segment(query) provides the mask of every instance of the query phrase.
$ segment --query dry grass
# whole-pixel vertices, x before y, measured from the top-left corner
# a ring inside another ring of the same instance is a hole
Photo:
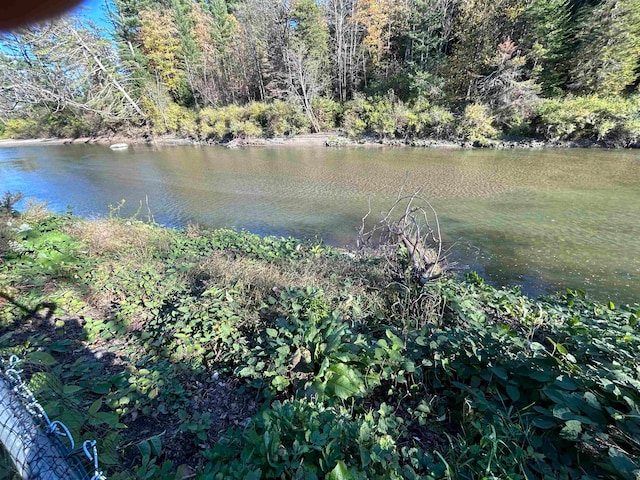
[[[27,207],[24,212],[20,214],[20,219],[21,223],[25,223],[30,224],[39,223],[45,220],[51,216],[51,212],[48,210],[48,206],[47,202],[39,202],[34,199],[27,199]]]
[[[106,219],[104,220],[79,220],[67,227],[67,233],[80,239],[89,247],[89,255],[94,256],[100,256],[112,254],[116,254],[121,257],[142,258],[149,258],[153,253],[167,248],[170,240],[170,232],[142,222],[116,219]]]
[[[267,262],[234,255],[221,250],[209,256],[190,272],[193,284],[204,284],[208,287],[214,285],[227,287],[232,286],[238,293],[239,300],[243,307],[256,309],[271,296],[286,288],[305,288],[309,286],[323,291],[327,300],[338,310],[354,308],[353,302],[370,304],[373,300],[373,290],[377,290],[377,267],[370,266],[348,256],[328,257],[322,256],[293,261],[277,261]]]

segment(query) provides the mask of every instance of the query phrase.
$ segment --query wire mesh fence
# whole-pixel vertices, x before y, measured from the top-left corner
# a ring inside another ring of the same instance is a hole
[[[50,420],[47,414],[27,385],[19,369],[19,359],[13,355],[8,361],[0,360],[0,443],[5,451],[0,453],[0,467],[4,464],[12,463],[13,473],[7,473],[7,479],[51,480],[100,480],[105,478],[99,468],[98,459],[95,441],[86,441],[81,445],[76,446],[73,437],[64,423]]]

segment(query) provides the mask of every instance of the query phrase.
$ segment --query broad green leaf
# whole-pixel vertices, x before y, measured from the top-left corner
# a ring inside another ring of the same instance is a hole
[[[267,328],[266,331],[267,335],[268,335],[273,338],[275,338],[278,336],[278,332],[276,329],[272,328]]]
[[[100,381],[95,383],[91,386],[91,389],[94,393],[99,394],[108,394],[111,388],[111,382]]]
[[[511,385],[507,385],[506,388],[507,393],[511,399],[511,400],[515,402],[516,401],[520,398],[520,393],[519,389],[515,386]]]
[[[333,470],[327,475],[327,480],[352,480],[354,479],[353,475],[349,472],[348,468],[343,461],[339,460]]]
[[[44,365],[49,366],[55,365],[57,362],[52,355],[46,352],[40,351],[36,351],[29,354],[26,358],[27,361],[31,363],[40,364]]]
[[[533,425],[541,429],[549,429],[554,427],[558,425],[559,424],[555,421],[548,418],[535,418],[532,422]]]

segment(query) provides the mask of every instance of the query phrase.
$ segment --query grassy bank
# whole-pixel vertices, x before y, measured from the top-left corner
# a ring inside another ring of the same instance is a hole
[[[87,221],[32,209],[21,216],[4,215],[0,231],[0,355],[21,355],[32,388],[51,417],[66,422],[76,438],[98,438],[101,462],[111,479],[140,478],[306,478],[355,479],[424,478],[637,478],[640,458],[640,344],[639,307],[595,304],[573,291],[547,299],[531,300],[515,290],[495,289],[474,274],[464,278],[444,277],[420,287],[389,279],[385,263],[374,255],[349,255],[322,245],[231,231],[171,230],[133,220],[118,219]]]

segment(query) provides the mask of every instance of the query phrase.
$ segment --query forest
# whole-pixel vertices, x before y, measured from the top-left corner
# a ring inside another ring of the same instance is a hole
[[[640,0],[288,0],[107,0],[104,6],[112,28],[98,28],[85,13],[1,35],[0,42],[0,133],[9,138],[90,136],[113,132],[135,135],[178,135],[204,141],[222,141],[232,138],[292,135],[303,132],[340,131],[352,137],[415,139],[426,138],[455,139],[483,146],[498,138],[538,138],[549,141],[590,140],[612,146],[636,146],[640,137],[640,101],[636,96],[640,74]]]

